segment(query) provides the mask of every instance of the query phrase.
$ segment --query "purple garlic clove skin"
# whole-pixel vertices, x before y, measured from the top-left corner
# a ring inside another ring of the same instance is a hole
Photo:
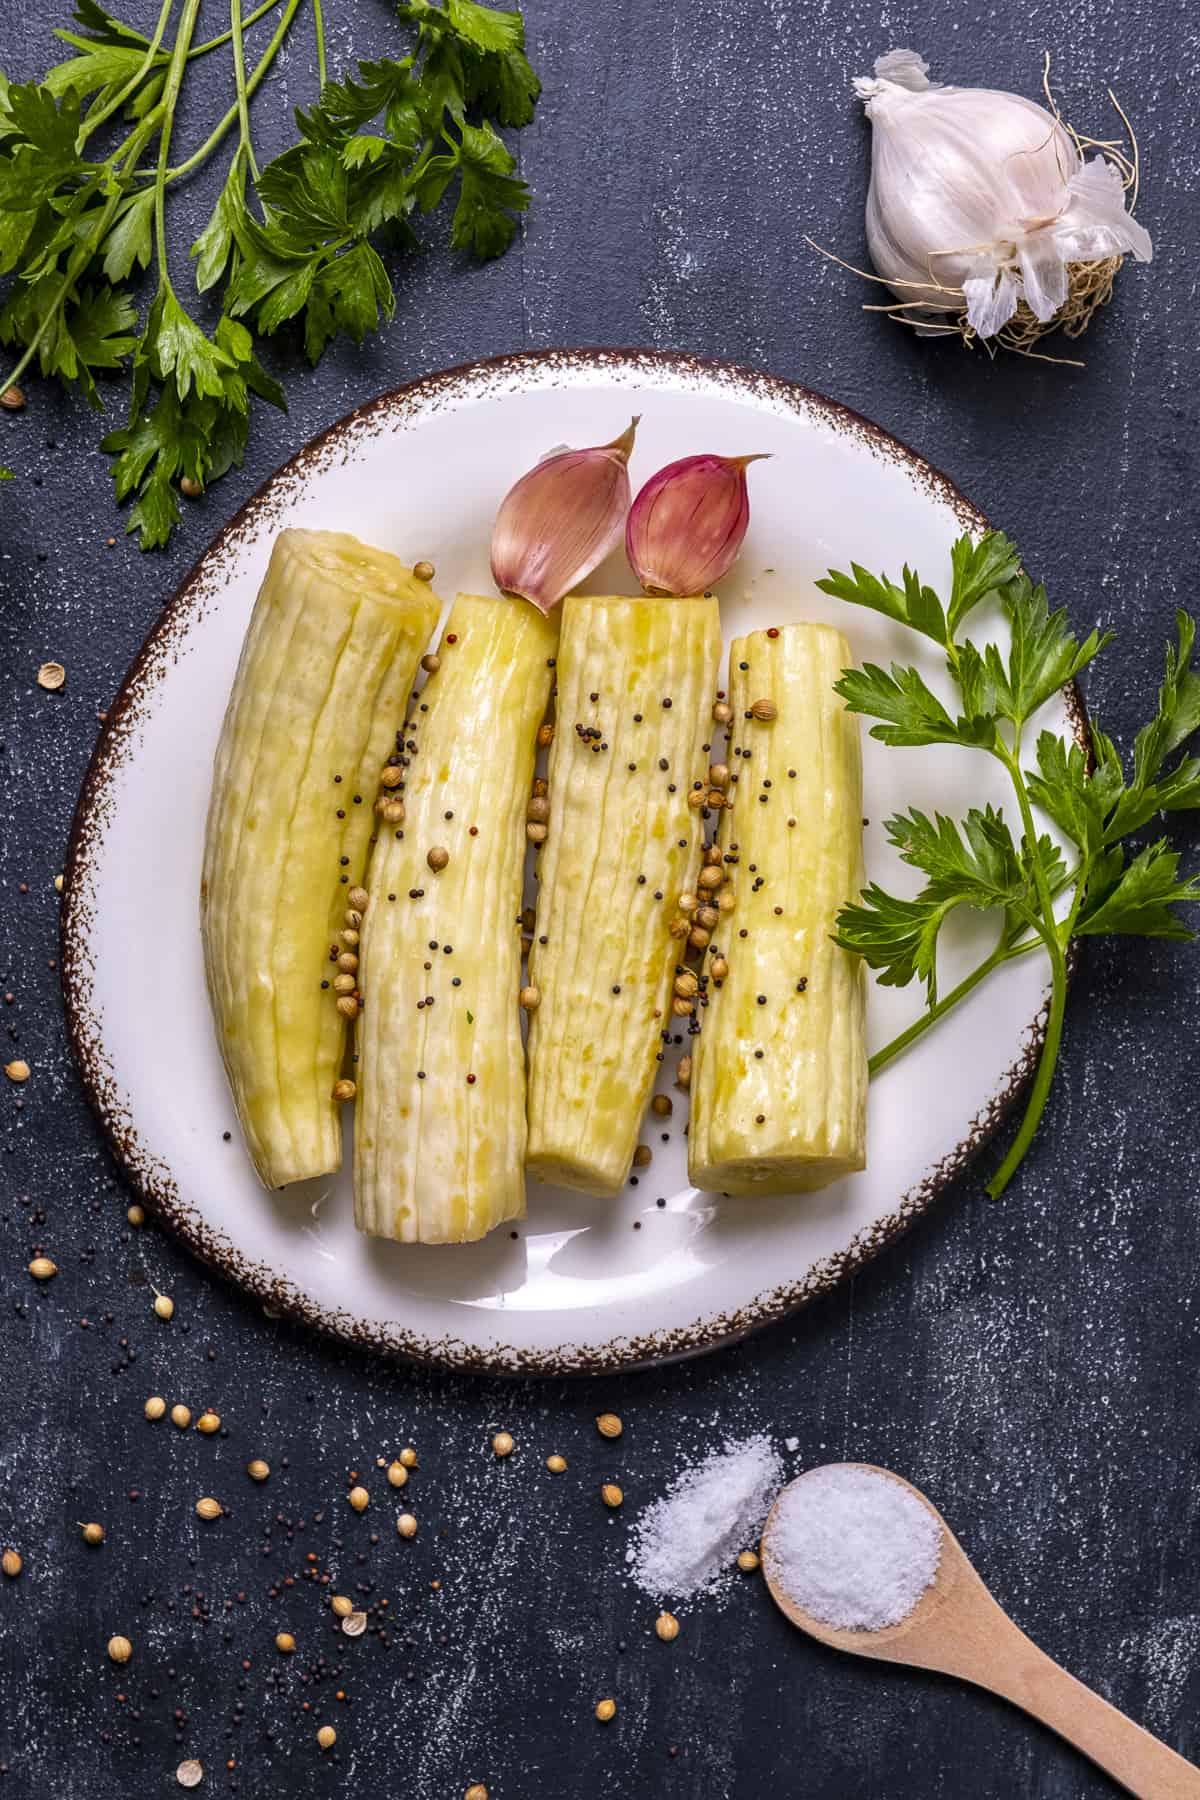
[[[750,521],[746,469],[759,455],[731,457],[703,453],[681,459],[663,468],[642,487],[628,515],[625,550],[645,593],[652,595],[687,595],[704,593],[720,580],[736,559]]]
[[[546,614],[586,578],[618,542],[629,509],[631,492],[627,466],[639,420],[636,415],[625,432],[606,446],[553,453],[520,478],[501,502],[493,530],[491,556],[492,577],[502,593],[528,600]]]

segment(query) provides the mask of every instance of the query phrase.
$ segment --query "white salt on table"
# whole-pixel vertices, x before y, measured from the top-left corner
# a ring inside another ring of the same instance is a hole
[[[627,1558],[633,1579],[650,1597],[684,1599],[715,1588],[732,1569],[737,1552],[754,1544],[782,1474],[781,1464],[767,1437],[759,1435],[729,1443],[677,1477],[666,1496],[645,1508],[633,1526]]]
[[[906,1618],[935,1577],[941,1555],[942,1529],[937,1519],[907,1487],[886,1474],[848,1465],[829,1465],[808,1472],[785,1489],[779,1500],[763,1551],[767,1575],[804,1611],[834,1628],[875,1630]]]

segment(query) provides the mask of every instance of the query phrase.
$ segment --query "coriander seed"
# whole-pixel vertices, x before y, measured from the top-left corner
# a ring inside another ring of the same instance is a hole
[[[397,1519],[397,1532],[402,1538],[410,1539],[416,1535],[418,1524],[416,1517],[410,1513],[402,1513]]]
[[[607,1508],[616,1509],[622,1505],[624,1496],[621,1488],[613,1482],[603,1483],[600,1491],[602,1500]]]
[[[105,1535],[103,1526],[96,1522],[89,1522],[81,1525],[81,1533],[84,1540],[89,1546],[97,1546],[103,1543]]]
[[[275,1635],[275,1647],[282,1654],[292,1654],[296,1648],[296,1642],[294,1637],[291,1633],[281,1631]]]
[[[28,1265],[28,1272],[35,1280],[42,1281],[49,1280],[57,1274],[57,1266],[50,1258],[43,1256],[35,1256]]]
[[[519,1003],[522,1009],[528,1012],[536,1011],[540,1004],[541,996],[540,989],[534,985],[526,985],[520,990]]]
[[[739,1553],[736,1559],[738,1569],[745,1573],[753,1572],[758,1569],[760,1562],[759,1556],[755,1551],[747,1549]]]
[[[394,1461],[387,1467],[387,1477],[389,1484],[396,1488],[405,1486],[409,1478],[408,1468],[398,1461]]]
[[[199,1417],[196,1422],[196,1430],[205,1435],[212,1435],[219,1430],[221,1422],[219,1415],[212,1411],[206,1409]]]
[[[28,1080],[31,1072],[28,1063],[21,1059],[14,1059],[5,1065],[4,1072],[8,1079],[15,1084],[21,1084]]]
[[[260,1458],[254,1458],[247,1466],[247,1473],[251,1479],[257,1482],[265,1481],[270,1476],[270,1468],[267,1462]]]
[[[492,1436],[491,1447],[497,1458],[505,1458],[509,1456],[515,1447],[513,1437],[506,1431],[501,1431]]]
[[[168,1321],[172,1318],[175,1310],[173,1300],[165,1294],[156,1293],[153,1308],[155,1314],[160,1320]]]
[[[440,657],[434,653],[430,653],[421,658],[421,667],[428,674],[436,673],[441,666]]]
[[[428,865],[432,871],[436,873],[445,869],[449,861],[449,853],[444,847],[434,846],[429,851],[426,858]]]
[[[435,566],[427,560],[422,559],[416,562],[413,567],[413,578],[425,584],[432,582],[435,576]]]
[[[64,686],[66,678],[66,668],[58,661],[47,661],[39,667],[36,678],[39,686],[45,690],[53,692],[59,690]]]
[[[198,1517],[207,1522],[214,1521],[222,1515],[223,1509],[219,1501],[214,1498],[206,1496],[201,1498],[196,1504],[195,1511]]]
[[[610,1698],[604,1698],[598,1702],[594,1710],[595,1717],[599,1723],[608,1723],[614,1718],[617,1710],[615,1701]]]
[[[202,1764],[198,1760],[190,1759],[181,1763],[176,1770],[176,1779],[179,1786],[189,1789],[197,1787],[203,1779],[204,1772]]]
[[[126,1216],[128,1224],[132,1227],[138,1228],[145,1224],[146,1214],[143,1208],[135,1202],[127,1208]]]
[[[762,722],[771,722],[778,716],[778,708],[771,700],[764,698],[754,701],[749,710],[752,717],[756,720]]]
[[[633,1158],[633,1167],[642,1168],[648,1166],[652,1160],[652,1152],[649,1146],[641,1142],[636,1146]]]
[[[619,1438],[623,1432],[623,1422],[615,1413],[607,1412],[598,1415],[595,1421],[599,1432],[603,1437],[610,1439]]]
[[[327,1752],[336,1742],[336,1731],[332,1726],[324,1725],[317,1731],[317,1742],[320,1749]]]
[[[559,1454],[550,1454],[546,1460],[546,1467],[551,1473],[560,1474],[566,1471],[567,1467],[566,1459]]]
[[[330,1605],[332,1610],[337,1617],[342,1618],[348,1617],[354,1609],[353,1602],[347,1596],[336,1594],[331,1597]]]
[[[651,1109],[654,1114],[660,1117],[670,1117],[673,1112],[673,1103],[669,1096],[662,1094],[657,1094],[652,1098]]]
[[[157,1421],[165,1415],[167,1409],[165,1400],[160,1396],[150,1396],[144,1404],[144,1415],[148,1421]]]
[[[118,1634],[113,1636],[108,1640],[107,1651],[110,1660],[118,1664],[123,1664],[129,1661],[133,1652],[132,1642],[127,1637]]]
[[[0,1556],[0,1568],[5,1576],[11,1579],[15,1579],[21,1574],[23,1566],[23,1560],[19,1553],[13,1548],[6,1548]]]
[[[366,1612],[358,1609],[352,1611],[342,1619],[341,1629],[343,1634],[352,1638],[360,1636],[365,1632],[368,1621]]]
[[[171,1410],[170,1416],[173,1424],[180,1430],[186,1430],[190,1425],[192,1416],[189,1408],[181,1403],[177,1403]]]
[[[655,1624],[656,1635],[663,1642],[672,1642],[679,1636],[680,1626],[678,1619],[672,1614],[664,1611],[658,1615]]]
[[[356,1084],[352,1079],[342,1078],[335,1082],[332,1091],[332,1097],[337,1101],[341,1102],[353,1099],[357,1091]]]
[[[482,1784],[476,1783],[468,1787],[464,1793],[463,1800],[489,1800],[488,1789]]]
[[[347,1496],[348,1502],[355,1511],[360,1513],[365,1510],[369,1503],[369,1492],[361,1486],[357,1485],[352,1487]]]
[[[416,1450],[410,1446],[401,1450],[399,1460],[406,1469],[411,1469],[418,1466],[418,1458]]]

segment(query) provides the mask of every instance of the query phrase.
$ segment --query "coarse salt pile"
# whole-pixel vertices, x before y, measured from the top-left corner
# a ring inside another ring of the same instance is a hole
[[[829,1465],[812,1470],[791,1484],[780,1496],[764,1548],[766,1574],[803,1610],[834,1628],[876,1630],[905,1619],[935,1577],[941,1555],[942,1529],[936,1518],[908,1488],[886,1474],[850,1465]]]
[[[684,1599],[715,1588],[732,1568],[736,1554],[755,1540],[782,1475],[782,1466],[766,1435],[731,1441],[677,1477],[666,1496],[645,1508],[633,1526],[627,1558],[633,1579],[642,1590],[654,1598]]]

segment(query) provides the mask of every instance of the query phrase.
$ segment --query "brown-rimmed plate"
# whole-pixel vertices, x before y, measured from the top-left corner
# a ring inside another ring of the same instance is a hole
[[[936,690],[946,682],[933,648],[880,617],[827,600],[812,584],[829,566],[917,567],[929,582],[946,584],[952,538],[985,520],[943,477],[882,430],[806,388],[740,367],[648,351],[562,351],[501,357],[416,381],[343,419],[288,462],[219,536],[162,614],[129,672],[92,760],[75,819],[64,887],[63,980],[73,1045],[89,1095],[131,1180],[193,1250],[272,1310],[296,1316],[348,1340],[456,1369],[555,1374],[606,1371],[703,1352],[783,1315],[852,1272],[924,1210],[987,1138],[1023,1080],[1040,1039],[1046,970],[1036,955],[1004,967],[872,1086],[867,1172],[796,1199],[727,1200],[686,1183],[685,1100],[662,1071],[674,1116],[648,1120],[653,1160],[614,1202],[530,1184],[528,1219],[478,1245],[442,1249],[367,1242],[352,1227],[348,1174],[270,1195],[259,1188],[243,1150],[208,1018],[196,903],[211,760],[240,644],[275,532],[288,524],[337,528],[436,567],[439,592],[487,589],[489,522],[513,477],[554,446],[611,440],[635,411],[642,415],[633,480],[692,450],[772,453],[753,473],[753,521],[741,560],[720,594],[727,635],[801,617],[837,622],[863,660],[916,662]],[[907,805],[953,813],[1005,797],[985,758],[954,748],[889,751],[864,738],[868,873],[895,886],[914,880],[885,842],[882,821]],[[920,993],[870,986],[870,1043],[882,1045],[920,1010]],[[965,932],[946,947],[944,981],[978,955],[980,940]],[[610,592],[632,579],[616,557],[588,585]],[[1047,725],[1072,729],[1068,696],[1047,707]]]

